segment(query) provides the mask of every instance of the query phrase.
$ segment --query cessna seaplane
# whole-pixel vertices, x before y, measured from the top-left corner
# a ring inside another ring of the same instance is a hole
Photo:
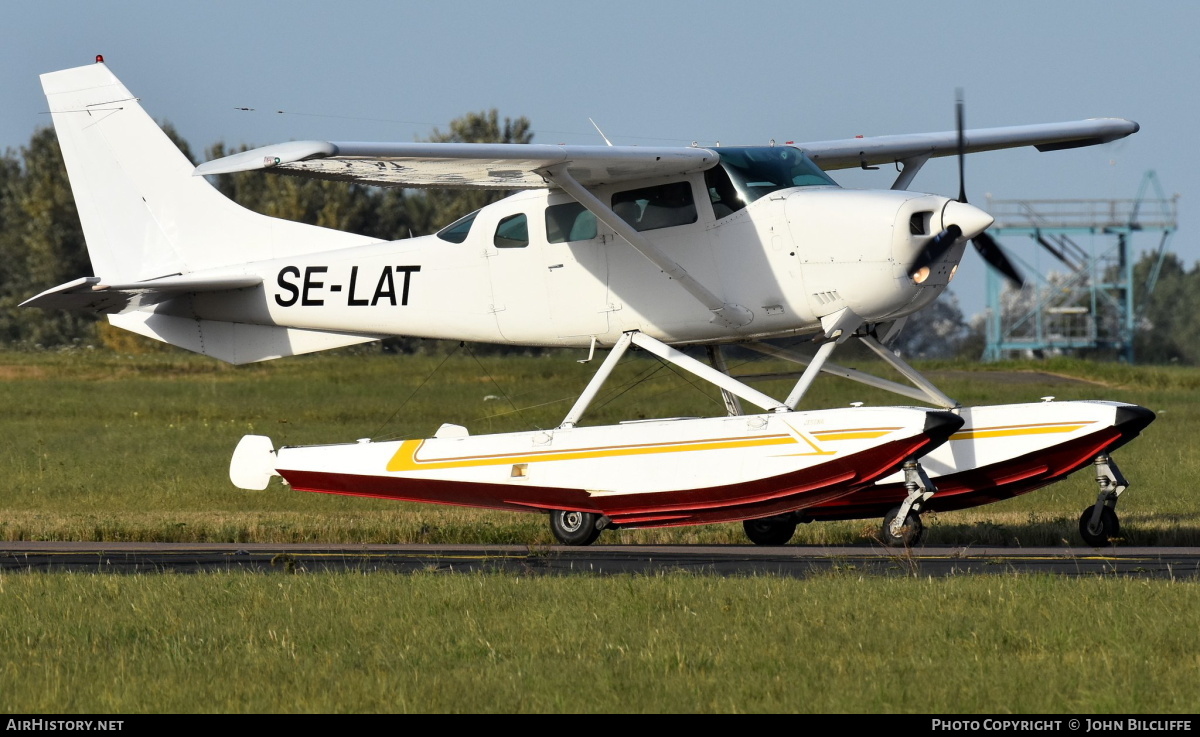
[[[754,544],[784,544],[802,521],[883,515],[886,540],[913,545],[921,534],[920,511],[973,506],[1024,493],[1092,464],[1100,491],[1080,520],[1085,540],[1098,545],[1118,534],[1116,500],[1127,486],[1110,453],[1137,435],[1155,416],[1137,405],[1103,401],[963,407],[885,347],[902,324],[945,291],[969,243],[1014,280],[1020,277],[985,231],[993,219],[965,199],[908,191],[913,178],[929,159],[1020,146],[1046,151],[1111,142],[1138,131],[1136,122],[1114,119],[969,130],[956,131],[753,147],[660,147],[293,141],[243,152],[193,167],[104,62],[42,75],[95,274],[46,290],[24,304],[103,314],[115,326],[234,364],[260,361],[400,336],[609,351],[557,428],[481,436],[447,423],[426,439],[275,448],[268,437],[246,435],[235,449],[229,476],[239,488],[265,489],[274,475],[299,490],[546,513],[558,541],[589,545],[605,529],[741,521]],[[517,192],[426,236],[390,242],[254,214],[222,196],[204,177],[232,172],[264,172],[400,187],[492,188]],[[727,415],[585,426],[580,421],[623,355],[636,346],[716,386],[726,399]],[[805,366],[786,398],[768,396],[729,374],[720,346],[737,343]],[[820,372],[844,376],[931,406],[799,408]],[[832,364],[829,354],[848,341],[860,341],[912,383],[894,382]],[[899,173],[889,190],[843,190],[828,171],[894,164]],[[818,349],[803,357],[766,340],[807,335]],[[708,364],[679,349],[688,345],[706,347]]]

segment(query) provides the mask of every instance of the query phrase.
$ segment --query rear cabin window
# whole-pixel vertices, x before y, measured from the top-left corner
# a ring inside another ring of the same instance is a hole
[[[498,225],[494,237],[494,245],[498,248],[520,248],[529,245],[528,224],[527,216],[523,213],[503,218]]]
[[[461,218],[435,234],[437,237],[448,242],[460,244],[464,242],[468,236],[472,225],[479,212],[478,210]]]
[[[575,202],[549,206],[545,213],[545,220],[548,239],[549,243],[559,243],[594,239],[597,235],[596,217],[582,205]]]
[[[684,181],[663,185],[619,192],[612,196],[612,207],[614,212],[637,231],[645,231],[694,223],[698,220],[697,211],[689,182]]]

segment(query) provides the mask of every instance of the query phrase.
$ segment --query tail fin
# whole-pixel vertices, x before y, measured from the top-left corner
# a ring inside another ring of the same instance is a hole
[[[291,255],[342,248],[374,241],[370,238],[264,216],[242,208],[222,195],[202,177],[193,176],[193,166],[104,63],[100,63],[41,75],[41,80],[50,108],[95,274],[109,280],[132,282]]]

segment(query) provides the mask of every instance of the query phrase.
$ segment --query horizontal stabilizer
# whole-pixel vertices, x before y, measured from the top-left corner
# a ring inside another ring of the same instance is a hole
[[[141,311],[109,315],[109,320],[114,326],[233,364],[243,364],[337,348],[378,340],[385,336],[374,334],[357,334],[238,323],[184,317]]]
[[[174,276],[149,281],[109,284],[100,277],[84,277],[50,289],[22,303],[22,307],[31,306],[46,309],[63,309],[104,314],[121,314],[159,303],[181,294],[232,290],[258,287],[262,282],[262,277],[238,275],[225,277],[204,277]]]

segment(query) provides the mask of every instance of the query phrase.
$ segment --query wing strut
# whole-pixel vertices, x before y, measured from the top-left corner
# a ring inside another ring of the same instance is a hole
[[[930,159],[930,154],[921,154],[900,160],[896,163],[903,166],[899,174],[891,187],[892,190],[907,190],[913,179],[923,166]]]
[[[559,164],[540,170],[540,173],[576,200],[650,261],[670,277],[714,315],[712,321],[732,328],[745,326],[753,320],[753,312],[740,305],[727,303],[694,278],[681,266],[661,251],[570,175],[567,164]]]

